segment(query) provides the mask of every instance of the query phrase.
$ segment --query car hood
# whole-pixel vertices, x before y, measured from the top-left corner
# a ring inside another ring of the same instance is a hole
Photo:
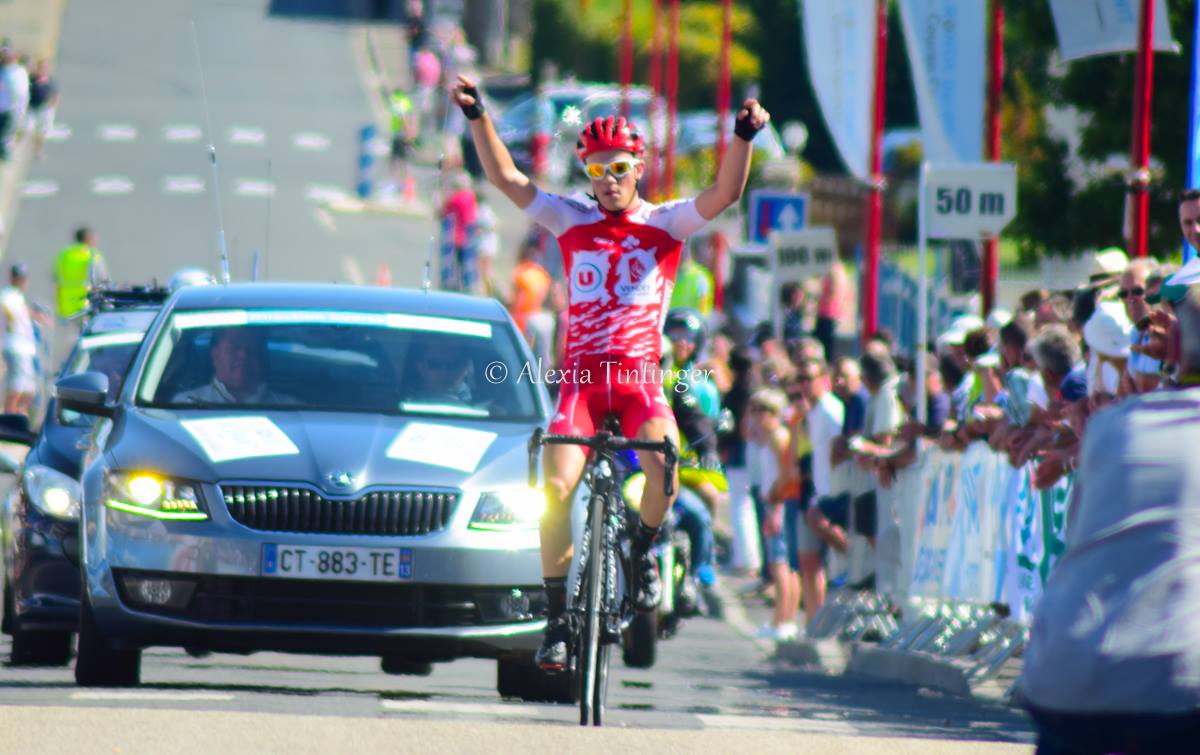
[[[367,487],[402,485],[445,487],[509,486],[526,481],[527,465],[526,444],[535,424],[301,411],[250,413],[197,411],[135,410],[124,413],[113,429],[108,448],[118,469],[146,471],[204,482],[241,481],[305,482],[316,486],[330,496],[353,496]]]

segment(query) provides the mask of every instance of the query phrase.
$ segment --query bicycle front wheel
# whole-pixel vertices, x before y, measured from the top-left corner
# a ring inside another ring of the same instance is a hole
[[[579,679],[580,725],[587,726],[593,718],[598,726],[596,699],[603,699],[597,687],[600,680],[600,659],[608,654],[601,651],[601,611],[603,578],[602,569],[606,554],[606,546],[604,535],[604,520],[605,502],[602,495],[593,494],[593,498],[589,502],[589,512],[587,560],[584,566],[584,582],[585,608],[580,647]]]

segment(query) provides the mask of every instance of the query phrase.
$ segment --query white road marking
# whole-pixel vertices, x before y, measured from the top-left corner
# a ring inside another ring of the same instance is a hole
[[[236,698],[233,694],[208,692],[177,692],[150,690],[113,690],[109,691],[98,690],[71,692],[70,699],[77,700],[100,701],[157,701],[172,702],[195,701],[230,701]]]
[[[195,194],[204,193],[206,184],[204,180],[196,176],[186,175],[180,176],[165,176],[163,183],[163,192],[170,194]]]
[[[859,727],[844,721],[823,721],[786,717],[731,715],[720,714],[697,714],[696,717],[706,729],[726,729],[764,731],[793,731],[813,734],[854,735],[863,733]]]
[[[316,184],[311,184],[307,186],[306,197],[310,200],[318,202],[330,202],[340,200],[345,198],[347,194],[344,190],[336,186]]]
[[[242,178],[235,181],[234,195],[241,196],[262,197],[273,196],[276,190],[275,183],[263,180]]]
[[[194,125],[187,124],[185,125],[169,125],[163,129],[163,137],[165,141],[175,143],[192,143],[200,140],[203,135],[202,129]]]
[[[51,197],[57,194],[59,190],[59,186],[57,182],[50,180],[43,180],[41,181],[28,181],[23,184],[20,190],[20,196],[24,198],[46,198]]]
[[[330,213],[322,207],[318,207],[314,212],[317,222],[331,232],[336,232],[336,225]]]
[[[359,264],[355,259],[349,256],[343,256],[342,261],[343,272],[348,282],[354,285],[364,285],[365,279]]]
[[[405,713],[475,715],[502,718],[530,718],[550,715],[561,710],[560,706],[543,706],[544,710],[537,706],[522,704],[450,702],[415,700],[382,700],[383,710]]]
[[[133,142],[137,137],[138,133],[136,127],[128,124],[106,124],[99,127],[99,136],[102,141],[111,142]]]
[[[312,132],[302,132],[294,135],[292,141],[294,147],[301,150],[308,151],[323,151],[329,148],[330,144],[330,139],[320,133]]]
[[[131,193],[134,189],[134,185],[132,181],[126,177],[122,176],[100,176],[92,179],[91,184],[91,189],[94,194],[103,195],[123,195]]]
[[[233,127],[228,132],[228,139],[232,144],[251,146],[259,146],[265,143],[266,139],[266,135],[261,129],[250,127]]]
[[[47,132],[46,139],[49,142],[62,142],[71,138],[73,132],[70,127],[64,124],[56,124]]]

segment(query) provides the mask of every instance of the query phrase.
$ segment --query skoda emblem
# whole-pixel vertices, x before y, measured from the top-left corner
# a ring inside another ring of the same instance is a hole
[[[348,490],[354,485],[354,477],[347,472],[341,470],[332,472],[325,477],[333,488],[340,490]]]

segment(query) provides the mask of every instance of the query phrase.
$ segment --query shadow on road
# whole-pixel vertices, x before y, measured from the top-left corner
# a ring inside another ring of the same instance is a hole
[[[271,0],[268,12],[269,16],[282,17],[290,17],[336,21],[355,22],[373,21],[377,22],[396,23],[403,21],[405,17],[403,0]]]
[[[853,725],[885,727],[896,736],[931,737],[952,740],[1015,742],[1031,742],[1034,734],[1030,720],[1020,709],[998,702],[957,696],[900,684],[849,676],[833,676],[780,666],[772,669],[748,672],[745,678],[758,680],[770,686],[778,701],[777,715],[826,711],[821,717],[828,719],[830,713]],[[806,709],[798,712],[797,704]]]

